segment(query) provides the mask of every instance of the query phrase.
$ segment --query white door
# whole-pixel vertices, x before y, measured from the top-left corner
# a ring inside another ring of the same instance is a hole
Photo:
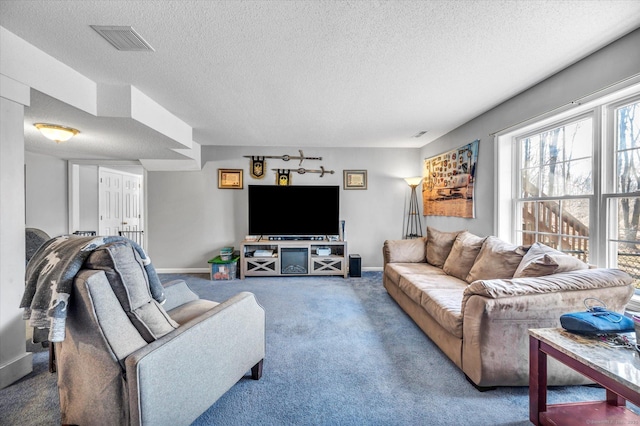
[[[116,235],[122,229],[123,215],[122,203],[123,195],[123,175],[100,168],[99,171],[99,235],[103,236]]]
[[[122,230],[129,231],[141,231],[140,226],[141,211],[140,210],[140,200],[141,178],[140,176],[130,175],[122,175],[122,201],[123,205],[122,214]]]
[[[117,236],[122,231],[122,235],[135,241],[140,245],[144,246],[141,204],[142,176],[99,167],[99,235],[106,236],[113,235]]]

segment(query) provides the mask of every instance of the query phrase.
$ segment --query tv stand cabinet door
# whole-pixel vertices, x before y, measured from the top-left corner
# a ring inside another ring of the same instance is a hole
[[[338,257],[330,256],[313,256],[311,259],[311,275],[342,275],[346,277],[346,272],[345,257],[343,256]]]
[[[242,263],[243,272],[245,276],[270,276],[279,275],[280,269],[279,258],[260,257],[250,258],[245,257]]]

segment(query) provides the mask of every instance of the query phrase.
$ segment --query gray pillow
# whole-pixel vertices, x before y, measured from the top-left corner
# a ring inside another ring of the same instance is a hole
[[[556,273],[567,272],[589,268],[587,264],[576,258],[566,254],[540,243],[535,243],[530,248],[523,258],[514,274],[514,278],[525,277],[537,277],[549,275]]]
[[[434,266],[442,268],[452,248],[457,236],[462,231],[448,232],[443,232],[428,226],[427,229],[426,258],[428,263]]]
[[[468,283],[478,280],[493,279],[506,279],[513,278],[514,274],[520,263],[525,253],[523,247],[510,244],[494,236],[489,236],[485,240],[472,268],[466,278]]]
[[[443,267],[443,271],[449,275],[465,280],[475,261],[479,253],[486,238],[477,236],[467,231],[464,231],[457,235],[452,248]]]
[[[104,270],[113,291],[133,324],[141,335],[147,342],[151,342],[178,328],[178,324],[172,320],[163,308],[152,298],[149,288],[149,282],[141,258],[135,249],[125,241],[119,241],[104,245],[93,251],[84,264],[85,269]]]

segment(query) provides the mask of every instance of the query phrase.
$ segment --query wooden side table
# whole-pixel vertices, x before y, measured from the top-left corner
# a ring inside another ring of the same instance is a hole
[[[640,357],[637,351],[626,348],[617,348],[611,347],[594,339],[570,333],[562,329],[529,329],[530,341],[530,382],[529,389],[530,411],[530,421],[536,425],[573,425],[596,424],[602,422],[609,424],[640,424],[640,416],[625,407],[627,400],[640,407]],[[550,356],[588,377],[606,389],[606,401],[583,402],[547,405],[547,356]]]

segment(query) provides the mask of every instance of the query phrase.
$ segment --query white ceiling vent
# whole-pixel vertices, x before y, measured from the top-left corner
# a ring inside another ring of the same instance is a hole
[[[413,138],[419,138],[428,132],[426,129],[425,131],[421,131],[417,133],[414,136],[413,134]]]
[[[91,25],[91,27],[117,49],[123,51],[155,51],[131,26],[105,26]]]

